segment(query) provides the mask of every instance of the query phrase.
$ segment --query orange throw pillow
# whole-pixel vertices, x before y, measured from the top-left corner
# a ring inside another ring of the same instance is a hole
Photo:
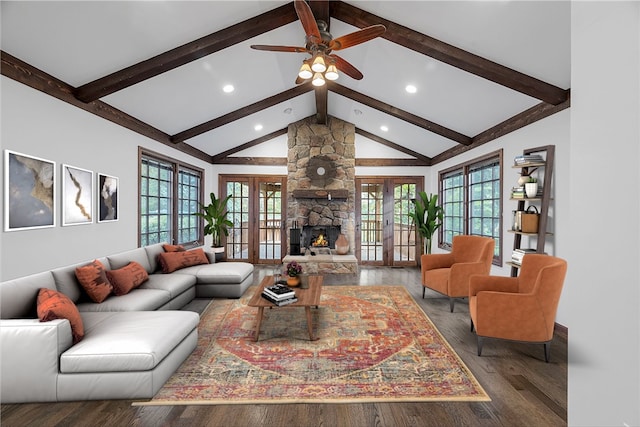
[[[102,263],[95,259],[92,263],[76,268],[75,274],[80,284],[92,301],[99,303],[103,302],[112,292],[113,288],[106,275],[106,272]]]
[[[170,273],[183,268],[191,266],[209,263],[207,256],[201,248],[188,251],[180,252],[170,252],[160,253],[158,256],[158,260],[161,266],[163,273]]]
[[[164,251],[167,252],[182,252],[186,250],[183,245],[174,245],[164,244],[163,247]]]
[[[148,272],[139,263],[132,261],[124,267],[116,270],[110,270],[106,272],[107,276],[113,287],[113,291],[116,296],[124,295],[148,280]]]
[[[74,303],[65,295],[57,291],[46,288],[40,288],[37,297],[37,314],[40,321],[43,322],[59,319],[66,319],[70,321],[74,345],[84,337],[84,329],[82,319],[78,310]]]

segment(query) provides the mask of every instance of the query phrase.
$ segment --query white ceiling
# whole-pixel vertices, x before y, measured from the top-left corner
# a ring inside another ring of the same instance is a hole
[[[2,1],[2,50],[75,87],[79,86],[287,3],[282,1],[126,1],[110,2]],[[304,46],[304,32],[298,20],[107,96],[101,100],[170,135],[181,132],[292,88],[300,65],[306,54],[257,51],[248,47],[253,44]],[[570,89],[570,2],[566,1],[504,1],[347,1],[358,8],[564,89]],[[337,82],[341,85],[470,137],[490,128],[539,103],[536,99],[408,49],[381,38],[338,52],[341,56],[360,70],[365,77],[359,82],[343,74]],[[315,96],[312,91],[184,141],[190,145],[212,156],[286,127],[289,123],[316,114]],[[359,128],[425,156],[431,157],[456,146],[456,142],[330,91],[328,97],[328,114],[353,123]],[[332,18],[330,25],[333,36],[338,37],[359,29]],[[363,147],[375,144],[358,134],[355,142]],[[236,90],[228,95],[221,90],[225,84],[233,84]],[[403,88],[408,84],[416,85],[418,92],[410,95]],[[407,158],[405,154],[396,151],[392,157]],[[286,145],[275,142],[271,145],[286,150]],[[366,157],[367,150],[359,149],[358,156]],[[254,128],[256,123],[264,126],[258,132]],[[380,130],[381,124],[389,127],[386,132]],[[261,153],[255,148],[249,153]]]

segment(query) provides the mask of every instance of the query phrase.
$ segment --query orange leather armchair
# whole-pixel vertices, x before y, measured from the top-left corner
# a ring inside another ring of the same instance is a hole
[[[451,313],[454,308],[454,298],[469,297],[469,276],[474,275],[489,275],[493,256],[495,243],[492,238],[479,236],[465,235],[453,236],[451,253],[442,254],[425,254],[421,256],[421,267],[424,299],[426,287],[443,294],[449,296]]]
[[[539,254],[527,254],[523,259],[518,277],[478,276],[471,277],[469,292],[469,308],[471,319],[471,331],[476,330],[478,342],[478,356],[481,355],[484,338],[489,337],[509,340],[544,344],[545,354],[545,362],[549,361],[551,341],[553,337],[556,313],[567,269],[566,261],[556,257]]]

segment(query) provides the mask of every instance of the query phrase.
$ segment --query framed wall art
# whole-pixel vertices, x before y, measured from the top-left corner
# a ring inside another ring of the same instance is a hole
[[[40,228],[54,227],[56,223],[56,166],[55,162],[5,149],[5,165],[4,214],[5,222],[4,227],[5,231],[13,231]]]
[[[98,174],[98,209],[99,211],[98,222],[106,222],[117,221],[119,213],[118,208],[118,202],[119,180],[117,177],[110,176],[102,174]]]
[[[64,164],[62,164],[62,226],[89,224],[93,223],[94,217],[94,173],[91,171]]]

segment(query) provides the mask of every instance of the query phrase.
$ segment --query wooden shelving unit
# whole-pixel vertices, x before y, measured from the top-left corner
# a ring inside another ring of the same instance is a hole
[[[525,211],[527,202],[539,205],[539,213],[538,230],[534,233],[529,233],[518,231],[509,230],[509,232],[514,233],[514,244],[513,249],[520,249],[523,236],[537,236],[536,253],[543,253],[545,248],[546,237],[553,234],[548,232],[547,233],[548,215],[551,200],[551,192],[552,178],[555,156],[555,145],[549,145],[524,150],[523,155],[537,154],[541,154],[545,161],[541,163],[535,162],[513,166],[512,168],[521,169],[522,173],[528,175],[532,168],[540,169],[544,169],[542,187],[542,197],[510,199],[517,202],[517,210],[521,211]],[[515,277],[518,273],[519,266],[511,262],[506,263],[511,266],[511,276]]]

